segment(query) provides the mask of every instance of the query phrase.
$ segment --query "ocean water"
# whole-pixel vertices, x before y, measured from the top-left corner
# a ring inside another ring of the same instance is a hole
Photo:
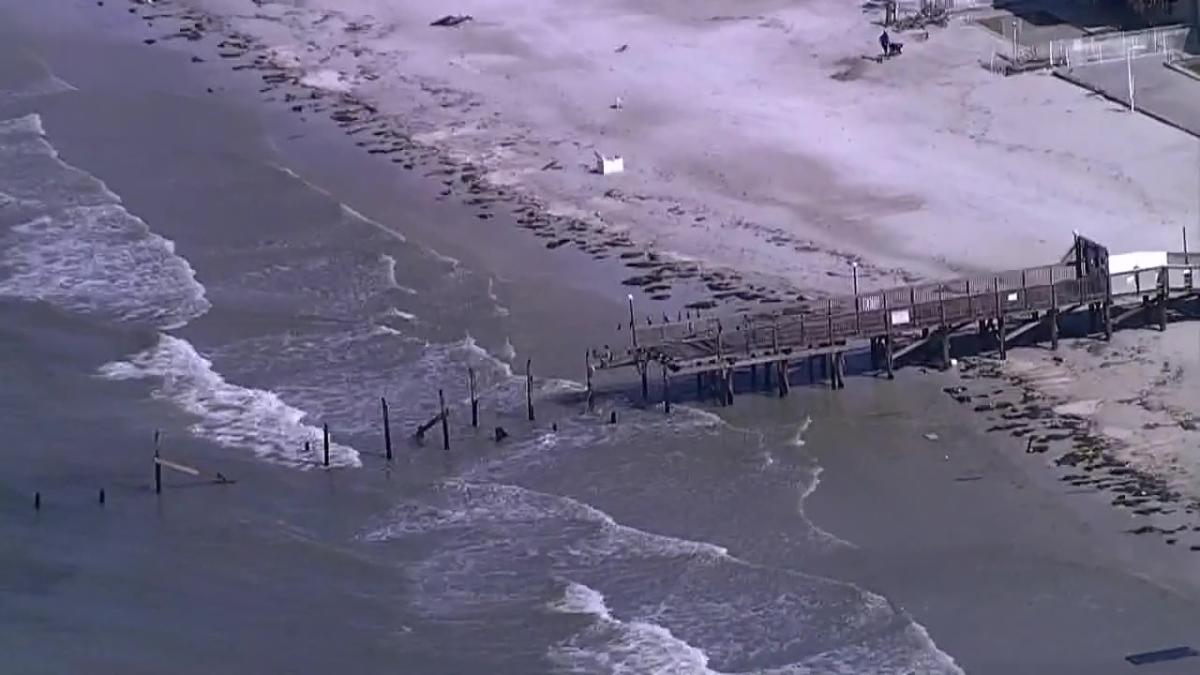
[[[418,228],[370,219],[264,150],[235,157],[199,145],[169,172],[196,180],[170,182],[170,200],[197,190],[190,216],[138,196],[159,218],[144,214],[114,184],[152,180],[134,168],[112,181],[62,152],[39,104],[64,121],[92,95],[85,85],[46,71],[0,96],[27,111],[0,120],[0,333],[33,337],[0,354],[9,377],[5,401],[56,395],[38,387],[39,372],[61,368],[88,393],[72,395],[133,435],[145,431],[118,410],[153,410],[166,434],[204,465],[240,467],[255,479],[237,512],[196,490],[177,498],[189,506],[176,525],[224,533],[178,549],[177,533],[149,540],[115,537],[90,558],[72,559],[66,577],[109,574],[118,564],[157,569],[156,557],[202,568],[187,596],[207,612],[145,599],[120,603],[120,621],[108,626],[94,607],[109,602],[46,580],[56,578],[37,537],[27,539],[29,575],[8,564],[3,592],[27,613],[0,622],[9,639],[23,635],[28,661],[69,668],[85,661],[37,637],[85,628],[97,640],[120,631],[119,657],[101,672],[153,671],[170,665],[168,654],[135,636],[161,623],[180,634],[209,635],[237,609],[265,618],[278,599],[347,620],[320,627],[319,635],[364,647],[352,656],[358,672],[753,673],[936,673],[958,669],[912,618],[877,593],[803,571],[805,558],[852,545],[807,520],[803,501],[819,484],[820,469],[804,452],[810,418],[730,423],[700,405],[679,405],[672,415],[635,407],[619,393],[602,399],[600,412],[585,413],[578,381],[539,375],[535,381],[538,423],[526,422],[520,307],[537,301],[514,283],[423,243]],[[322,664],[285,639],[279,624],[249,619],[236,630],[246,644],[285,645],[281,655],[234,648],[208,655],[210,672],[317,672]],[[436,428],[424,443],[410,439],[412,428],[435,415],[439,388],[450,406],[453,453],[441,452]],[[117,457],[91,453],[85,471],[67,470],[54,487],[76,502],[96,470],[116,470]],[[58,363],[50,344],[64,321],[102,357]],[[201,193],[211,181],[229,194],[256,190],[251,221],[238,221],[231,206]],[[399,461],[383,467],[379,398],[388,399]],[[486,419],[480,431],[470,426],[467,369],[476,372]],[[56,546],[94,546],[91,527],[67,528]],[[552,325],[536,328],[548,341],[575,345],[581,337]],[[315,512],[311,500],[322,483],[337,480],[332,504]],[[213,180],[202,153],[219,154],[233,180]],[[331,469],[324,469],[318,452],[324,423],[332,429]],[[123,152],[153,156],[153,129],[143,147],[126,143]],[[492,426],[504,426],[512,436],[500,446],[489,439]],[[749,538],[774,542],[769,557],[747,544]],[[150,508],[143,482],[127,498]],[[26,533],[32,524],[5,519],[0,527]],[[238,597],[207,583],[207,575],[227,581]],[[135,598],[143,576],[122,579]],[[320,568],[323,591],[303,572]],[[607,424],[607,410],[618,409],[621,423]],[[12,503],[22,486],[3,486]],[[210,592],[230,604],[205,604]]]

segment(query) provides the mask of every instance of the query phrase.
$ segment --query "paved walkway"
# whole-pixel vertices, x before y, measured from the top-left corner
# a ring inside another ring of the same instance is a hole
[[[1133,60],[1134,92],[1134,107],[1140,112],[1200,138],[1200,81],[1166,66],[1164,56],[1148,56]],[[1129,97],[1126,61],[1114,61],[1060,69],[1055,74],[1074,83],[1099,93],[1128,107]]]

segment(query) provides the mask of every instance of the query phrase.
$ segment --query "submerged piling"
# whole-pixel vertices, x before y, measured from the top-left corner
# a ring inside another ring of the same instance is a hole
[[[478,428],[478,398],[476,388],[476,378],[473,368],[468,368],[469,387],[472,419],[472,427]]]
[[[438,392],[441,428],[443,443],[443,447],[446,451],[450,450],[450,442],[448,432],[448,413],[446,408],[443,390],[439,389]]]
[[[330,464],[330,435],[328,423],[323,423],[323,466],[328,467]]]
[[[527,359],[526,368],[527,417],[529,421],[535,421],[535,415],[533,403],[533,377],[531,369],[531,359]]]
[[[154,431],[154,481],[156,494],[161,494],[162,489],[161,470],[161,466],[158,461],[160,454],[160,439],[161,435],[159,430]]]
[[[388,461],[393,460],[393,454],[391,438],[389,412],[388,404],[385,397],[381,397],[382,420],[383,426],[385,449],[385,456]]]

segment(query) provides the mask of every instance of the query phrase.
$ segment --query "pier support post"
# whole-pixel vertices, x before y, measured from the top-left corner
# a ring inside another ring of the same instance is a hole
[[[476,377],[473,368],[468,368],[469,389],[471,409],[472,428],[478,428],[478,399],[476,385]],[[589,393],[591,384],[590,377],[590,373],[589,371],[588,384]]]
[[[732,406],[734,402],[734,396],[735,392],[734,387],[734,369],[730,367],[724,370],[724,392],[723,394],[726,406]]]
[[[831,352],[826,354],[823,361],[824,366],[828,373],[828,380],[831,389],[837,389],[837,381],[835,357],[835,353]]]
[[[704,396],[704,373],[696,373],[696,392],[697,400],[703,400]]]
[[[886,375],[889,380],[894,380],[894,374],[893,341],[890,334],[883,338],[885,351],[884,356]]]
[[[763,363],[763,370],[764,388],[768,390],[771,388],[772,384],[771,372],[772,368],[772,364],[768,363]]]
[[[1167,325],[1167,293],[1165,289],[1160,290],[1156,305],[1159,330],[1165,332]],[[1165,269],[1161,273],[1165,276],[1167,272]]]
[[[951,357],[950,330],[946,325],[939,328],[940,335],[941,357],[941,366],[943,370],[949,370],[951,367]]]
[[[649,365],[647,362],[640,362],[638,367],[640,372],[641,378],[642,400],[644,405],[648,404],[649,398],[648,371]]]
[[[330,447],[330,436],[328,423],[323,423],[323,466],[328,467],[330,463],[329,459]]]
[[[447,451],[450,450],[450,442],[448,432],[448,415],[445,403],[444,394],[443,390],[438,389],[439,409],[439,413],[443,443],[443,449]]]
[[[1088,308],[1089,318],[1089,333],[1095,335],[1099,330],[1099,303],[1090,303]]]
[[[841,352],[835,352],[830,354],[831,372],[831,382],[830,380],[831,389],[838,390],[844,388],[844,359]]]
[[[1102,305],[1102,310],[1105,340],[1109,342],[1112,338],[1113,329],[1112,329],[1111,306],[1111,301],[1105,301]]]
[[[670,414],[671,410],[670,383],[670,379],[667,366],[665,363],[661,363],[662,379],[663,398],[664,414]]]
[[[531,367],[531,359],[527,359],[526,370],[527,416],[529,421],[535,421],[535,416],[532,391],[533,389],[533,377]],[[645,390],[645,376],[643,371],[643,387]]]
[[[154,433],[154,482],[156,494],[161,494],[162,489],[161,470],[161,466],[158,461],[160,457],[160,443],[161,433],[157,429]]]
[[[816,375],[815,373],[816,359],[819,358],[814,356],[807,359],[808,367],[808,383],[812,384],[816,382]]]
[[[594,368],[590,360],[590,351],[586,357],[586,395],[587,411],[590,413],[594,411],[594,388],[593,384]]]
[[[777,362],[778,374],[778,387],[779,397],[783,398],[787,396],[790,390],[790,383],[788,377],[788,363],[785,359]]]
[[[381,397],[382,420],[383,426],[385,449],[385,458],[389,461],[393,459],[393,454],[390,429],[389,408],[385,397]]]
[[[1006,360],[1007,352],[1007,343],[1006,321],[1005,317],[1002,313],[997,320],[996,329],[998,345],[999,357],[1002,360]]]
[[[1047,313],[1047,319],[1049,330],[1052,351],[1057,351],[1059,342],[1059,313],[1056,308],[1052,308]]]

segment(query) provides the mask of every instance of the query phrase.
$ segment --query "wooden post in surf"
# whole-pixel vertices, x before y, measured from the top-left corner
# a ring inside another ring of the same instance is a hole
[[[660,362],[662,374],[663,400],[665,414],[669,414],[671,411],[670,384],[670,378],[668,372],[668,368],[666,362]]]
[[[385,397],[381,397],[382,420],[383,426],[385,449],[385,456],[388,461],[393,460],[393,454],[390,429],[389,408]]]
[[[161,471],[161,466],[159,462],[160,454],[160,440],[161,434],[159,430],[154,431],[154,473],[155,493],[160,495],[162,490]]]
[[[473,368],[468,368],[469,387],[472,422],[472,428],[478,428],[478,400],[476,388],[476,378]]]
[[[782,398],[786,397],[789,393],[790,385],[788,377],[788,364],[787,360],[782,360],[777,362],[778,374],[778,389],[779,397]]]
[[[533,403],[533,396],[532,392],[533,388],[533,377],[531,369],[531,359],[527,359],[526,368],[527,417],[529,421],[535,421],[535,415]]]
[[[330,455],[330,436],[328,423],[323,423],[323,466],[328,467],[330,464],[329,453]]]
[[[587,411],[590,413],[594,411],[594,393],[593,382],[594,368],[591,362],[591,353],[589,349],[585,356],[586,374],[586,397]]]
[[[443,440],[443,447],[446,451],[450,450],[450,444],[448,432],[448,413],[446,408],[443,390],[438,389],[439,409],[439,415]]]

